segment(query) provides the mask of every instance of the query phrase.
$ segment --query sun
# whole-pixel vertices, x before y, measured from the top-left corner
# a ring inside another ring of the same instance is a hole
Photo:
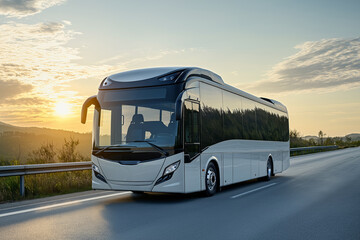
[[[69,104],[65,102],[57,102],[55,105],[55,114],[58,116],[64,117],[70,114],[71,110],[70,112],[71,107],[70,104]]]

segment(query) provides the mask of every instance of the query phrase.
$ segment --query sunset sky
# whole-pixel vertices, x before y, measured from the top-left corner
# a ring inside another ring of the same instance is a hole
[[[222,76],[225,82],[255,95],[276,99],[287,106],[290,117],[290,128],[300,131],[302,135],[317,135],[320,129],[329,136],[341,136],[351,133],[360,133],[360,1],[209,1],[136,1],[50,0],[0,0],[0,121],[19,126],[35,126],[86,132],[91,130],[91,120],[85,125],[80,124],[80,111],[82,103],[87,97],[96,94],[100,81],[109,74],[133,69],[162,66],[196,66],[211,70]]]

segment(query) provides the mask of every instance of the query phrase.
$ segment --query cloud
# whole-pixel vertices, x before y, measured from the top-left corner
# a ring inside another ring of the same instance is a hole
[[[0,100],[2,103],[4,99],[10,98],[22,93],[31,91],[34,88],[30,85],[26,84],[24,84],[16,80],[5,81],[1,81],[0,79]]]
[[[46,118],[45,120],[43,116],[49,114],[47,109],[41,109],[21,110],[15,109],[17,110],[10,110],[2,111],[0,110],[1,119],[7,123],[11,123],[22,122],[27,123],[32,122],[36,122],[40,123],[42,122],[46,122]]]
[[[107,65],[87,66],[72,62],[79,58],[78,49],[64,46],[79,33],[70,30],[66,30],[66,25],[56,22],[32,24],[23,24],[11,22],[6,24],[0,25],[0,32],[8,33],[0,35],[0,65],[2,66],[0,70],[0,79],[5,80],[9,80],[16,79],[21,82],[35,86],[37,91],[45,93],[53,90],[54,87],[61,86],[62,84],[76,79],[85,78],[103,73],[113,68]]]
[[[0,102],[0,105],[12,105],[10,106],[18,105],[22,105],[26,106],[33,105],[41,105],[48,104],[49,102],[48,100],[37,97],[25,97],[21,98],[7,98],[4,100]]]
[[[318,41],[308,42],[298,45],[295,48],[299,50],[297,53],[287,58],[283,61],[275,65],[270,72],[266,75],[266,79],[255,83],[247,87],[248,90],[264,93],[293,93],[318,91],[327,92],[342,89],[346,90],[351,88],[360,86],[360,38],[352,39],[327,39]]]
[[[81,96],[85,90],[91,86],[91,94],[95,90],[99,83],[106,75],[140,66],[144,64],[153,63],[162,58],[183,53],[190,50],[162,50],[140,51],[135,54],[128,53],[123,56],[116,56],[91,65],[85,65],[73,60],[81,59],[78,49],[70,46],[69,42],[81,33],[68,29],[72,24],[65,21],[29,24],[10,22],[0,25],[0,32],[5,33],[0,35],[0,84],[5,83],[1,87],[0,105],[1,105],[0,120],[7,120],[16,115],[11,124],[26,124],[29,119],[36,118],[44,122],[54,120],[54,109],[57,101],[65,101],[73,106],[72,113],[78,115],[79,110],[86,96]],[[40,108],[44,110],[40,115],[32,111]],[[76,87],[69,90],[69,86],[81,81]],[[17,113],[10,114],[13,110],[15,105]]]
[[[3,111],[9,113],[15,104],[20,115],[26,113],[24,118],[16,118],[25,120],[35,117],[39,118],[41,115],[34,115],[32,110],[40,107],[47,110],[48,114],[42,115],[44,119],[53,117],[52,113],[55,102],[64,99],[76,99],[79,97],[75,91],[69,91],[64,87],[67,83],[77,79],[85,79],[99,76],[99,80],[108,72],[113,71],[114,67],[107,65],[96,65],[92,66],[75,63],[74,60],[80,59],[78,49],[67,46],[68,42],[80,33],[66,29],[70,24],[53,22],[33,24],[22,24],[13,22],[9,22],[4,24],[0,25],[0,32],[5,33],[0,35],[0,93],[1,107]],[[6,118],[3,113],[0,117],[2,119]]]
[[[21,18],[27,16],[36,14],[44,10],[53,6],[62,4],[66,0],[0,0],[0,14],[9,17]]]
[[[64,25],[60,23],[52,22],[48,22],[50,23],[41,23],[37,29],[34,29],[34,33],[43,34],[45,33],[48,34],[56,33],[63,30],[64,29]]]

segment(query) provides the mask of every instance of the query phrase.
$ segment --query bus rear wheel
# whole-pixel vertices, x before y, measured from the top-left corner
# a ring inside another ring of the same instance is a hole
[[[205,178],[206,191],[205,192],[207,196],[211,196],[215,194],[217,192],[218,184],[219,179],[216,167],[215,167],[214,163],[210,162],[207,168]]]
[[[271,176],[275,176],[273,174],[273,169],[272,165],[273,166],[271,161],[272,160],[268,159],[267,164],[266,174],[267,174],[264,178],[265,181],[269,181],[271,178]]]

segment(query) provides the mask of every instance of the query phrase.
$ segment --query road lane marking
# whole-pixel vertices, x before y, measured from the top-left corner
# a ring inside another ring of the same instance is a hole
[[[246,192],[239,194],[235,195],[231,197],[232,199],[240,197],[256,191],[266,188],[270,187],[277,184],[278,183],[271,183],[271,184],[260,187]]]
[[[55,202],[60,202],[66,200],[74,199],[83,197],[84,198],[92,196],[101,195],[105,193],[103,192],[95,192],[97,193],[83,194],[78,196],[74,196],[68,197],[60,198],[57,199],[40,202],[31,203],[22,205],[19,205],[11,207],[4,208],[0,208],[0,212],[1,212],[13,209],[28,207],[28,206],[41,205],[47,204]],[[61,197],[61,195],[57,195],[59,196]],[[57,197],[56,195],[55,197]],[[31,201],[30,199],[29,201]]]
[[[31,212],[48,209],[65,206],[81,203],[90,201],[95,200],[113,197],[116,196],[125,195],[130,193],[132,192],[122,192],[120,193],[116,193],[103,196],[100,196],[83,199],[71,201],[69,202],[60,203],[51,205],[33,208],[22,210],[16,211],[0,214],[0,218],[3,217],[9,216],[26,213]]]

